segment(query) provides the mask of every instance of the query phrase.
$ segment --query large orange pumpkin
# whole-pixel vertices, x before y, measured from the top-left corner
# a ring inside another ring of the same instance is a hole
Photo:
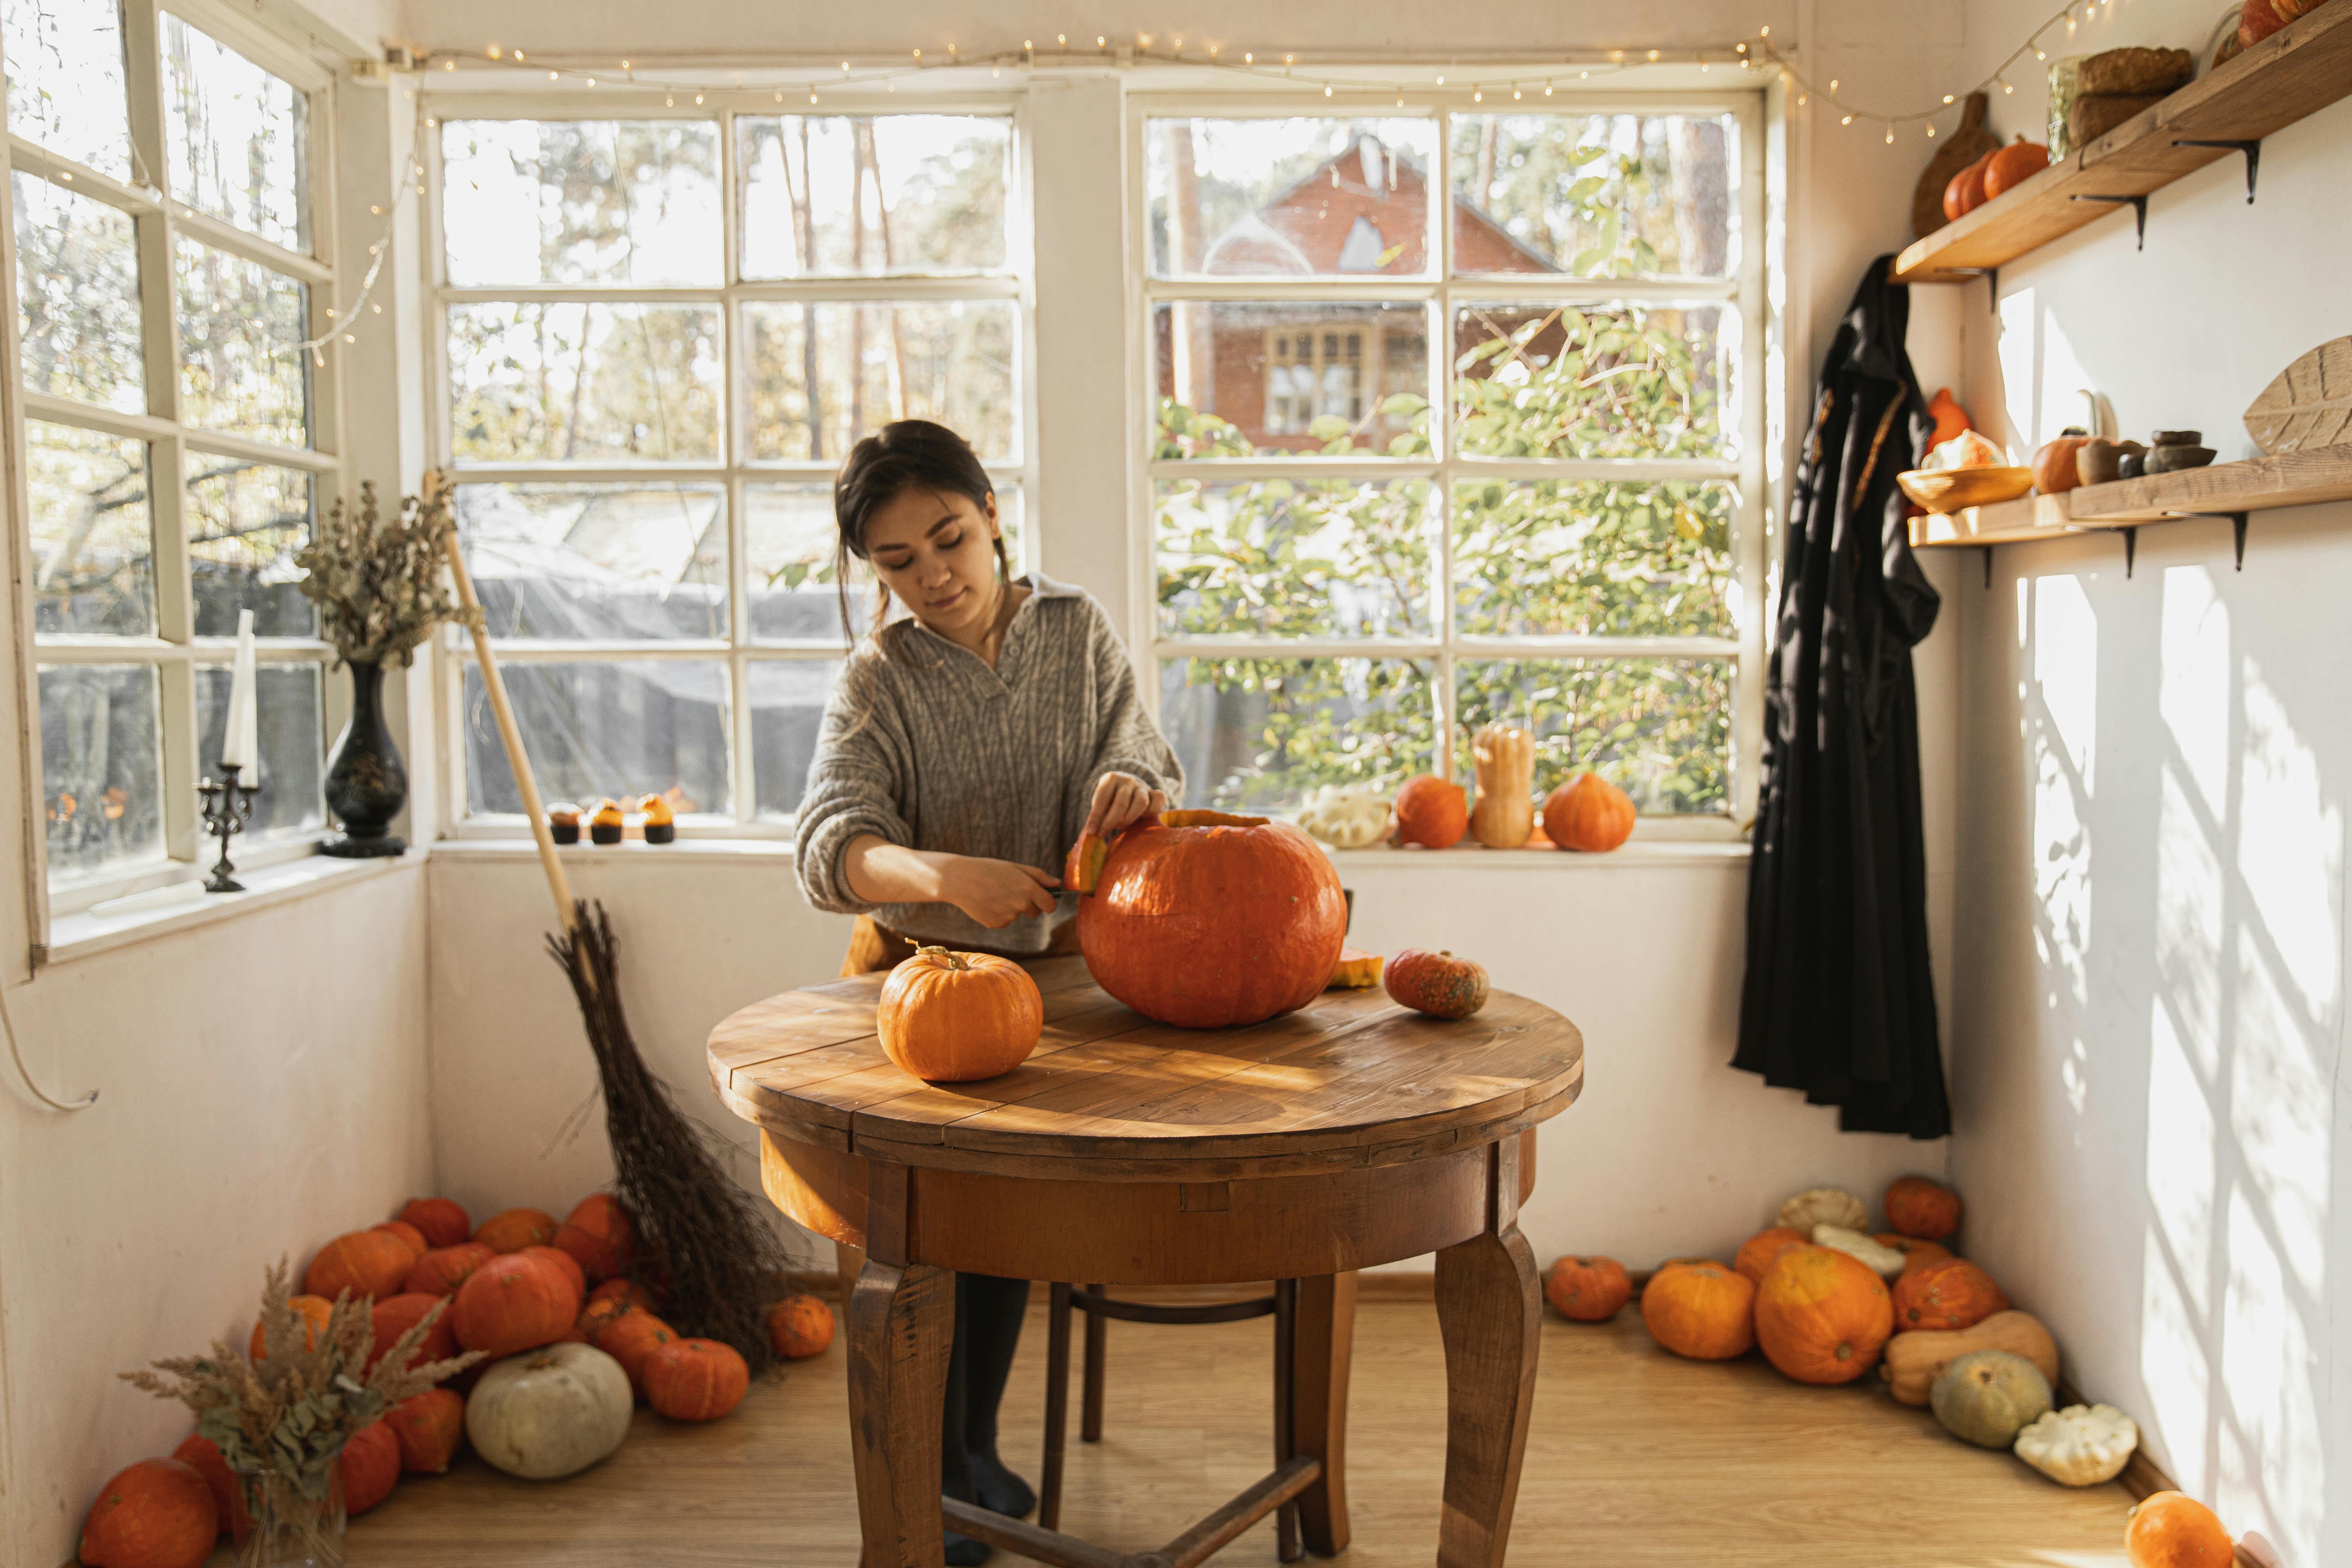
[[[1963,1208],[1958,1193],[1923,1177],[1907,1175],[1893,1181],[1884,1197],[1884,1206],[1890,1229],[1905,1236],[1937,1242],[1958,1230]]]
[[[296,1295],[289,1299],[289,1306],[305,1323],[305,1350],[312,1349],[319,1335],[327,1330],[332,1310],[332,1303],[325,1299],[311,1295]],[[265,1324],[257,1320],[249,1341],[249,1358],[257,1363],[265,1359]]]
[[[211,1554],[219,1529],[214,1495],[203,1477],[192,1466],[174,1458],[151,1458],[131,1466],[107,1482],[90,1510],[79,1542],[79,1562],[89,1568],[199,1568]]]
[[[391,1235],[404,1243],[409,1249],[413,1257],[421,1258],[430,1247],[423,1234],[413,1226],[404,1221],[394,1220],[381,1223],[369,1228]]]
[[[435,1310],[446,1308],[444,1298],[423,1293],[402,1293],[375,1303],[372,1312],[373,1344],[366,1367],[370,1373],[401,1337]],[[457,1353],[449,1311],[443,1310],[409,1359],[410,1365],[446,1359]]]
[[[1953,1257],[1904,1270],[1895,1284],[1893,1302],[1896,1323],[1902,1330],[1966,1330],[1994,1313],[2010,1310],[2011,1303],[2000,1288],[1977,1265]]]
[[[1636,824],[1636,810],[1629,795],[1596,773],[1588,773],[1578,774],[1552,791],[1542,808],[1546,837],[1560,849],[1587,852],[1606,852],[1619,847],[1631,835]]]
[[[382,1419],[396,1438],[404,1473],[445,1474],[464,1438],[464,1397],[449,1388],[433,1388],[392,1406]]]
[[[1773,1226],[1757,1234],[1741,1246],[1734,1259],[1734,1269],[1752,1281],[1760,1281],[1773,1260],[1789,1247],[1810,1245],[1810,1238],[1794,1229],[1784,1226]]]
[[[576,1258],[591,1285],[627,1272],[635,1261],[635,1228],[627,1212],[611,1194],[599,1192],[581,1200],[559,1228],[553,1245]]]
[[[1938,1243],[1893,1233],[1876,1235],[1873,1238],[1882,1245],[1905,1255],[1904,1272],[1907,1274],[1930,1263],[1952,1258],[1955,1254]]]
[[[518,1256],[533,1257],[547,1264],[569,1281],[580,1301],[584,1302],[588,1284],[584,1271],[576,1258],[567,1252],[553,1247],[534,1246],[523,1249]]]
[[[1757,1286],[1741,1275],[1712,1260],[1671,1263],[1658,1269],[1642,1293],[1642,1310],[1645,1324],[1657,1342],[1676,1354],[1694,1359],[1722,1360],[1744,1354],[1754,1342],[1752,1311]]]
[[[252,1520],[245,1505],[243,1487],[236,1474],[230,1468],[215,1442],[198,1434],[190,1434],[173,1453],[172,1458],[190,1466],[204,1479],[214,1498],[217,1533],[229,1535],[234,1542],[241,1545],[252,1532]]]
[[[368,1297],[382,1300],[399,1293],[404,1279],[418,1258],[401,1239],[382,1231],[364,1230],[341,1236],[329,1242],[310,1263],[304,1279],[304,1292],[331,1300],[345,1291],[355,1299]]]
[[[2128,1513],[2126,1543],[2130,1568],[2230,1568],[2236,1556],[2230,1536],[2216,1516],[2202,1502],[2175,1489],[2149,1494]]]
[[[457,1341],[467,1350],[481,1351],[493,1360],[554,1342],[573,1327],[581,1300],[568,1279],[541,1258],[515,1255],[492,1259],[475,1271],[457,1290],[450,1315]]]
[[[429,1249],[454,1246],[470,1239],[473,1226],[467,1211],[452,1200],[437,1197],[410,1199],[395,1217],[412,1226],[425,1237]]]
[[[1632,1296],[1632,1285],[1627,1272],[1616,1259],[1602,1257],[1563,1257],[1554,1262],[1545,1278],[1545,1295],[1552,1306],[1570,1321],[1599,1322],[1613,1317]]]
[[[633,1390],[642,1398],[645,1394],[644,1374],[647,1360],[659,1349],[679,1338],[667,1323],[641,1309],[633,1310],[605,1324],[597,1333],[593,1347],[614,1358],[627,1375]]]
[[[1394,797],[1397,841],[1442,850],[1459,841],[1468,828],[1469,810],[1465,793],[1460,784],[1428,773],[1408,779]]]
[[[1325,989],[1342,950],[1348,910],[1338,877],[1324,851],[1299,828],[1259,818],[1221,817],[1213,822],[1175,827],[1148,820],[1122,835],[1105,865],[1096,895],[1079,900],[1077,924],[1081,949],[1093,978],[1117,1000],[1160,1022],[1198,1029],[1252,1024],[1306,1005]]]
[[[828,1306],[815,1296],[803,1293],[787,1297],[772,1310],[767,1319],[772,1345],[778,1354],[788,1359],[803,1359],[821,1353],[830,1346],[835,1332],[835,1321]]]
[[[403,1468],[402,1450],[395,1431],[380,1418],[352,1434],[346,1441],[338,1460],[346,1516],[356,1518],[387,1499],[396,1486]]]
[[[403,1292],[446,1296],[454,1293],[475,1270],[499,1255],[483,1244],[469,1241],[429,1251],[411,1268],[403,1283]]]
[[[897,965],[882,986],[877,1012],[877,1032],[887,1056],[902,1069],[929,1082],[962,1082],[992,1079],[1013,1070],[1034,1051],[1042,1033],[1043,1001],[1035,983],[1018,963],[1002,957],[927,945]]]
[[[1757,1289],[1755,1320],[1757,1340],[1774,1366],[1796,1381],[1820,1384],[1843,1384],[1863,1376],[1874,1365],[1894,1328],[1894,1312],[1887,1288],[1874,1270],[1844,1252],[1810,1245],[1783,1251],[1773,1262]]]
[[[659,1414],[675,1420],[705,1421],[726,1415],[740,1405],[748,1388],[749,1369],[742,1356],[730,1345],[704,1339],[680,1339],[659,1346],[645,1360],[642,1381],[647,1403]]]
[[[483,1222],[471,1239],[501,1254],[516,1253],[528,1247],[551,1245],[560,1226],[554,1218],[542,1211],[524,1206],[504,1210]]]

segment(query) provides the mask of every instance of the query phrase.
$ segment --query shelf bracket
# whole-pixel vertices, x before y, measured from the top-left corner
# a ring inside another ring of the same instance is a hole
[[[2171,144],[2175,147],[2192,147],[2215,148],[2236,151],[2244,154],[2245,162],[2248,205],[2254,203],[2261,147],[2261,139],[2217,140],[2174,140]]]
[[[2233,548],[2235,570],[2242,572],[2249,518],[2249,512],[2243,510],[2225,512],[2175,511],[2165,514],[2171,519],[2184,519],[2210,518],[2214,520],[2228,519],[2233,525]]]
[[[2137,526],[2126,526],[2120,530],[2124,541],[2127,581],[2133,576],[2136,559]]]
[[[2135,209],[2137,244],[2137,248],[2144,251],[2147,197],[2145,194],[2136,195],[2074,195],[2070,199],[2074,200],[2103,203],[2119,205],[2128,204]]]
[[[1987,268],[1949,268],[1947,271],[1958,276],[1985,278],[1989,284],[1989,308],[1993,314],[1998,315],[1999,302],[1999,267]]]
[[[1983,564],[1983,585],[1988,592],[1993,585],[1994,550],[1991,545],[1984,545],[1981,550]]]

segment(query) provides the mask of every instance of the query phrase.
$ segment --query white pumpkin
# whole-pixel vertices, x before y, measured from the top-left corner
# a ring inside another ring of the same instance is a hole
[[[1783,1203],[1778,1214],[1778,1224],[1810,1237],[1817,1226],[1829,1225],[1857,1232],[1867,1232],[1867,1210],[1863,1199],[1851,1193],[1832,1188],[1813,1188],[1800,1193]]]
[[[2049,1478],[2072,1487],[2087,1487],[2108,1482],[2123,1470],[2139,1441],[2136,1424],[2116,1408],[2104,1404],[2089,1406],[2075,1405],[2042,1415],[2018,1433],[2013,1450],[2018,1457]]]
[[[1388,832],[1391,806],[1389,797],[1367,786],[1325,786],[1318,788],[1308,798],[1297,816],[1297,825],[1314,838],[1338,848],[1360,848],[1378,843]]]
[[[1822,1224],[1812,1228],[1813,1244],[1844,1252],[1868,1266],[1883,1279],[1892,1279],[1900,1276],[1906,1264],[1906,1254],[1880,1243],[1867,1234],[1836,1225]]]
[[[466,1432],[477,1452],[492,1466],[524,1479],[551,1479],[575,1474],[612,1454],[628,1435],[635,1398],[626,1373],[612,1356],[582,1342],[562,1342],[499,1361],[485,1372],[466,1402]]]

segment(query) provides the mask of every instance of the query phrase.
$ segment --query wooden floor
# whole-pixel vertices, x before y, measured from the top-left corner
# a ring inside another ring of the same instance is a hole
[[[1575,1326],[1546,1314],[1539,1384],[1510,1557],[1518,1568],[2120,1568],[2126,1496],[2116,1485],[2074,1492],[2046,1481],[2007,1455],[1969,1448],[1870,1387],[1822,1390],[1790,1384],[1754,1356],[1727,1365],[1685,1363],[1656,1350],[1631,1309],[1605,1327]],[[704,1427],[676,1426],[641,1408],[630,1441],[602,1467],[562,1483],[519,1482],[466,1457],[446,1478],[407,1478],[393,1499],[351,1526],[350,1568],[446,1568],[455,1563],[539,1568],[852,1568],[857,1558],[842,1346],[754,1390],[736,1415]],[[1073,1444],[1064,1527],[1121,1551],[1153,1547],[1270,1468],[1270,1320],[1214,1326],[1109,1325],[1108,1434],[1101,1445]],[[1360,1309],[1349,1468],[1356,1568],[1421,1568],[1434,1560],[1444,1416],[1443,1354],[1429,1303],[1381,1300]],[[1004,1455],[1034,1480],[1041,1431],[1044,1321],[1034,1310],[1004,1407]],[[1222,1568],[1276,1563],[1271,1519],[1213,1560]]]

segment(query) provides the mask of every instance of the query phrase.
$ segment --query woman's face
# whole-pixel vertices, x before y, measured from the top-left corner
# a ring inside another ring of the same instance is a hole
[[[969,628],[994,611],[996,568],[994,542],[1001,532],[992,495],[983,505],[959,492],[908,488],[876,510],[866,529],[866,551],[882,583],[927,626],[944,635]]]

